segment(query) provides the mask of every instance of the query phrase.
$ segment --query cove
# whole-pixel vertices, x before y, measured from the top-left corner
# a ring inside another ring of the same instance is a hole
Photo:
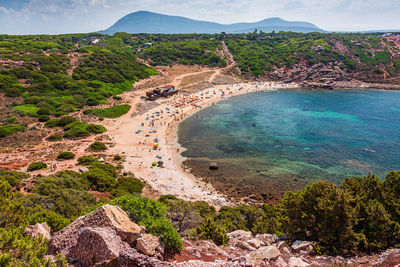
[[[400,93],[395,91],[363,90],[359,89],[337,90],[290,90],[264,91],[233,97],[202,110],[182,122],[179,127],[179,143],[187,149],[182,155],[190,159],[186,163],[192,170],[194,174],[204,177],[227,193],[242,194],[257,193],[267,195],[280,195],[285,191],[299,188],[316,180],[325,179],[338,184],[347,176],[362,176],[373,173],[382,178],[390,171],[400,169],[400,154],[398,150],[400,142]],[[210,172],[207,167],[208,162],[218,162],[222,169],[217,172]]]

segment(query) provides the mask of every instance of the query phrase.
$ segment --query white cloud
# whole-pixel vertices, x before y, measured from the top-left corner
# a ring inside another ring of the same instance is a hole
[[[11,8],[0,1],[0,30],[9,33],[50,33],[73,32],[88,32],[107,28],[120,18],[129,13],[141,10],[147,10],[155,12],[223,23],[246,22],[252,22],[271,17],[282,17],[283,19],[308,21],[328,30],[343,30],[393,28],[399,27],[397,18],[400,13],[400,0],[278,0],[185,0],[150,0],[144,1],[140,0],[6,0],[20,3],[19,5],[13,4]]]

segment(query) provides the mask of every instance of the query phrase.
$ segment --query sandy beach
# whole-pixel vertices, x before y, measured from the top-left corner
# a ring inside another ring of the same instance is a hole
[[[128,92],[123,96],[127,103],[133,107],[127,114],[111,123],[107,123],[108,133],[115,145],[110,149],[110,153],[123,155],[126,159],[124,163],[124,171],[130,171],[147,183],[161,194],[171,194],[186,200],[203,200],[216,206],[228,205],[229,201],[209,184],[204,183],[192,175],[189,170],[184,167],[182,163],[185,159],[180,155],[184,149],[179,145],[177,132],[179,123],[187,117],[204,108],[220,101],[236,95],[265,90],[275,90],[281,88],[298,88],[297,84],[288,84],[263,82],[265,83],[243,83],[213,86],[192,94],[186,94],[180,93],[168,98],[161,98],[153,102],[148,102],[140,98],[150,89]],[[163,161],[162,167],[152,166],[153,162]],[[147,102],[148,108],[137,108]]]

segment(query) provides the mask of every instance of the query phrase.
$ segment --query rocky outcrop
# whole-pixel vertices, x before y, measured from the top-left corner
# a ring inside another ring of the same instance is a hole
[[[158,238],[152,235],[148,234],[144,234],[139,238],[137,240],[136,249],[140,251],[144,254],[149,256],[153,256],[155,254],[156,250],[160,244],[159,243]]]
[[[49,254],[54,254],[61,253],[64,255],[68,255],[71,247],[75,246],[80,235],[83,229],[90,227],[93,228],[99,227],[100,228],[109,228],[115,231],[116,235],[118,235],[122,241],[133,244],[143,230],[138,225],[132,222],[123,210],[116,206],[108,205],[103,206],[84,216],[80,217],[68,226],[55,234],[51,239],[48,250]]]
[[[35,238],[37,238],[40,236],[41,236],[46,239],[50,240],[51,237],[50,232],[50,228],[47,224],[46,222],[42,223],[37,223],[34,225],[30,225],[26,227],[25,232],[26,235],[29,235]]]
[[[117,235],[115,231],[110,228],[84,228],[81,232],[77,241],[75,245],[70,248],[67,258],[77,261],[80,265],[85,266],[92,266],[97,263],[107,261],[109,261],[118,257],[121,251],[129,249],[131,247],[127,243],[122,241],[120,236]]]
[[[292,245],[291,247],[294,251],[298,252],[303,251],[311,252],[313,249],[313,242],[305,241],[296,240]]]
[[[263,247],[258,249],[258,250],[250,252],[245,258],[248,263],[259,264],[260,264],[266,260],[268,261],[271,260],[277,259],[281,254],[281,253],[277,247],[273,246],[266,246],[268,247]]]

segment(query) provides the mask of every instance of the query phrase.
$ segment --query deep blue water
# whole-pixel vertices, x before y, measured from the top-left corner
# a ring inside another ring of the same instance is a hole
[[[179,134],[179,142],[188,149],[182,155],[192,158],[204,158],[220,162],[228,162],[240,168],[245,164],[250,178],[255,175],[251,170],[256,169],[258,174],[277,180],[286,175],[314,180],[319,179],[327,179],[333,182],[341,182],[346,176],[365,175],[372,172],[383,178],[389,170],[400,170],[400,93],[395,91],[359,90],[280,90],[259,92],[233,97],[201,111],[181,123]]]

